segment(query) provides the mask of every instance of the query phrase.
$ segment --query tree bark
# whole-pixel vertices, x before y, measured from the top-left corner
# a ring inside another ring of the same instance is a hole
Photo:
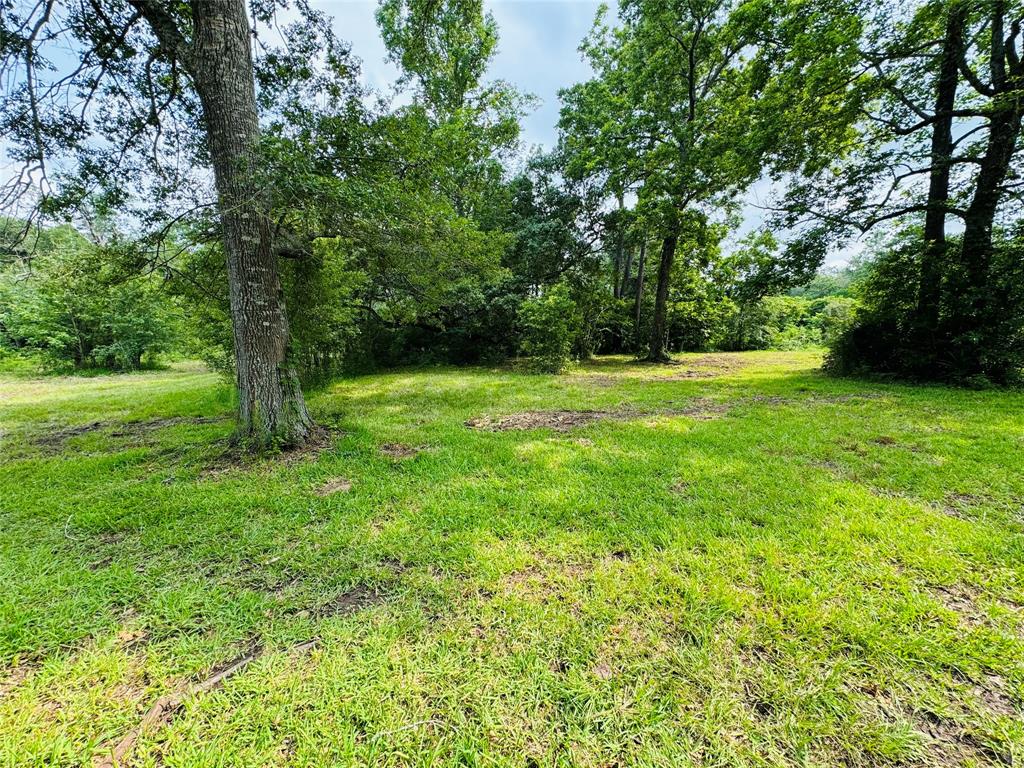
[[[1021,129],[1022,110],[1015,104],[991,115],[988,144],[982,159],[973,197],[964,217],[965,225],[961,255],[962,273],[956,287],[962,306],[961,317],[954,325],[954,334],[964,340],[966,354],[961,356],[968,373],[982,373],[982,363],[979,343],[975,337],[987,327],[990,312],[993,308],[989,306],[989,277],[993,248],[993,231],[995,215],[1001,198],[1001,187],[1008,173]]]
[[[641,347],[641,319],[642,299],[644,286],[646,253],[646,235],[641,241],[638,259],[637,276],[637,281],[634,302],[634,335],[636,347],[638,351]]]
[[[256,152],[259,135],[249,24],[244,0],[191,0],[194,33],[189,67],[202,107],[210,155],[213,166],[226,258],[239,396],[239,438],[253,447],[300,445],[308,438],[312,423],[294,370],[289,360],[289,329],[267,209],[256,175]]]
[[[626,251],[622,278],[619,291],[618,298],[625,298],[631,276],[633,260],[633,250],[631,246]]]
[[[617,216],[615,217],[616,237],[616,246],[613,264],[613,277],[612,281],[613,293],[613,297],[617,299],[621,297],[620,286],[620,278],[624,249],[624,200],[622,194],[617,194]]]
[[[966,5],[958,4],[950,10],[945,32],[942,58],[937,81],[935,111],[936,118],[933,128],[930,157],[931,163],[928,203],[924,228],[925,247],[922,254],[917,313],[923,343],[931,345],[938,326],[941,294],[942,266],[947,248],[946,235],[946,215],[949,199],[951,157],[954,149],[952,130],[956,94],[959,81],[959,61],[966,11]]]
[[[667,323],[667,304],[669,287],[677,242],[677,235],[673,233],[663,239],[656,291],[654,312],[650,344],[647,360],[654,362],[666,362],[670,359],[666,350],[668,330]]]

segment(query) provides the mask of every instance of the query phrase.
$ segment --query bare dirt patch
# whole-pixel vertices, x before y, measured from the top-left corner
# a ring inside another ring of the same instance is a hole
[[[168,417],[141,421],[127,422],[111,433],[111,437],[137,437],[158,429],[184,424],[197,425],[218,423],[226,421],[228,417]]]
[[[929,760],[928,764],[945,766],[1011,764],[1005,755],[982,743],[968,728],[955,720],[932,711],[918,708],[900,701],[892,694],[872,686],[862,691],[869,694],[882,719],[890,722],[901,720],[910,724],[921,737]]]
[[[993,674],[985,674],[982,679],[976,682],[971,681],[971,692],[987,711],[994,715],[1005,717],[1018,717],[1019,713],[1012,698],[1008,692],[1008,683],[1001,675]]]
[[[958,615],[965,624],[971,627],[984,626],[987,622],[986,617],[976,604],[976,600],[980,596],[979,592],[960,585],[940,585],[931,587],[930,592],[946,609]]]
[[[111,422],[95,421],[86,424],[62,428],[48,432],[31,441],[33,445],[44,450],[58,452],[63,449],[67,441],[75,437],[94,432],[109,426]]]
[[[0,681],[0,700],[1,700],[25,682],[35,669],[32,665],[22,662],[15,666],[7,670],[4,677]]]
[[[211,424],[225,421],[227,417],[186,417],[180,416],[127,422],[107,421],[95,421],[84,424],[61,428],[47,432],[32,439],[30,444],[49,453],[58,453],[64,450],[69,440],[76,437],[113,428],[109,437],[139,439],[157,430],[182,424]]]
[[[338,477],[327,481],[316,489],[316,495],[324,497],[339,493],[346,493],[350,491],[352,487],[352,481],[346,478]]]
[[[545,428],[563,432],[603,420],[629,421],[655,416],[684,416],[698,420],[710,420],[726,414],[732,406],[727,402],[720,402],[704,398],[696,398],[683,405],[644,411],[631,408],[623,408],[615,410],[586,410],[528,411],[500,417],[483,416],[464,422],[467,427],[478,430],[495,432],[504,431],[522,431]]]
[[[630,380],[627,378],[620,378],[615,376],[604,374],[596,374],[592,375],[582,374],[576,374],[567,377],[567,380],[574,383],[589,385],[595,387],[607,388],[617,386]]]
[[[473,429],[488,431],[521,431],[544,428],[548,428],[562,432],[604,419],[616,418],[617,413],[609,411],[583,411],[559,410],[557,411],[528,411],[495,418],[486,416],[468,420],[464,424]]]
[[[358,584],[353,587],[339,594],[316,610],[315,617],[320,618],[347,616],[385,601],[386,595],[378,589],[362,584]]]
[[[675,365],[686,366],[681,370],[666,377],[657,377],[657,380],[668,381],[714,379],[729,375],[749,366],[752,362],[731,354],[709,354],[690,360],[675,361]]]
[[[404,459],[414,457],[420,453],[422,449],[404,444],[400,443],[386,443],[381,446],[379,450],[381,454],[387,457],[397,459]]]

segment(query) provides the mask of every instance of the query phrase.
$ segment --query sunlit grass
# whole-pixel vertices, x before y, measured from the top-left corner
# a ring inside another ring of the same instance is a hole
[[[310,395],[315,415],[338,430],[323,453],[230,466],[223,457],[230,416],[231,393],[217,377],[189,367],[123,377],[0,379],[0,765],[90,765],[130,733],[162,694],[185,690],[182,706],[139,734],[126,764],[156,766],[510,765],[1010,765],[1024,757],[1024,394],[874,384],[824,378],[813,352],[684,357],[684,366],[653,367],[607,357],[557,378],[490,369],[404,371],[338,380]],[[470,419],[555,410],[608,412],[614,416],[572,429],[495,432],[467,428]],[[255,659],[213,691],[186,692],[221,665],[255,648]],[[417,449],[406,459],[381,454],[385,443]],[[324,485],[344,479],[349,490],[324,495]]]

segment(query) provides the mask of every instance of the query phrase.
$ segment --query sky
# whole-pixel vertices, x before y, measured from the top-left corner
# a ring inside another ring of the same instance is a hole
[[[535,95],[540,101],[538,108],[523,119],[522,139],[527,148],[538,144],[551,149],[557,140],[558,90],[591,77],[590,67],[582,60],[577,48],[590,29],[600,3],[592,0],[485,0],[485,8],[493,14],[499,29],[498,51],[488,71],[487,80],[507,80],[521,92]],[[354,54],[362,60],[365,82],[378,90],[388,91],[399,75],[397,68],[386,60],[386,51],[375,22],[376,0],[320,0],[315,6],[333,18],[335,31],[338,37],[351,43]]]

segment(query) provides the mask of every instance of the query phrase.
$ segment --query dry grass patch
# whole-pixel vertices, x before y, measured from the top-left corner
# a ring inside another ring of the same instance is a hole
[[[350,491],[353,485],[352,481],[343,477],[337,477],[327,481],[317,488],[316,492],[318,496],[324,497],[339,493],[346,493]]]
[[[419,454],[423,449],[399,443],[386,443],[381,446],[379,450],[381,454],[389,458],[398,459],[412,458]]]

